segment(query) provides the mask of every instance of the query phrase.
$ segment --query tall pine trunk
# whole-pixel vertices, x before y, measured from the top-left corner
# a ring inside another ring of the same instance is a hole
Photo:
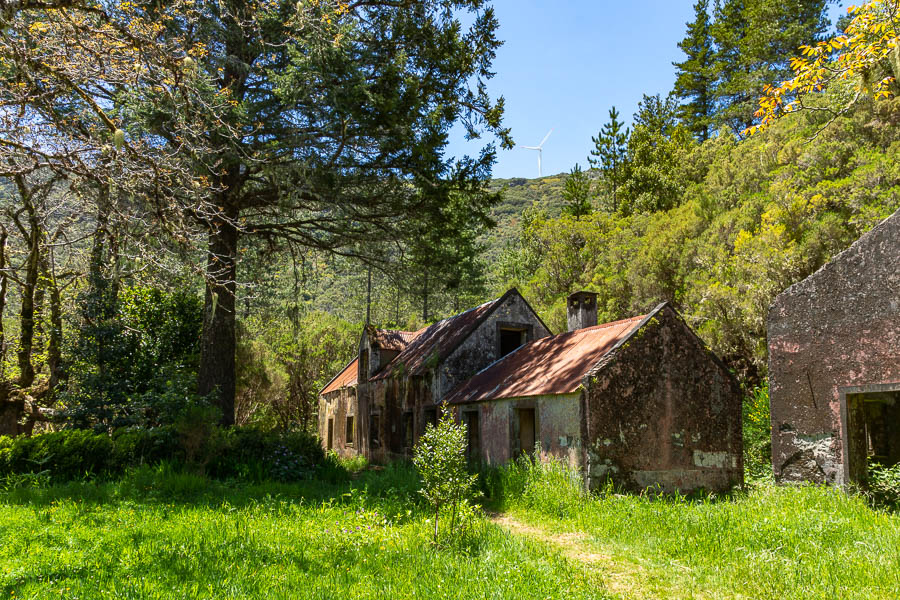
[[[222,412],[222,425],[233,425],[235,421],[235,383],[236,320],[235,315],[236,267],[238,233],[237,226],[238,211],[232,206],[227,206],[223,217],[214,221],[209,234],[205,300],[201,341],[201,354],[198,377],[198,390],[201,395],[213,394]]]

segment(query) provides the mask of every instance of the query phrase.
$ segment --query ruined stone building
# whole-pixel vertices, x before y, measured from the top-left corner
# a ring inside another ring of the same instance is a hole
[[[427,423],[437,421],[439,402],[447,401],[468,428],[470,458],[497,465],[525,453],[562,458],[585,473],[587,485],[595,489],[609,480],[633,490],[658,485],[662,491],[723,490],[742,482],[741,394],[736,380],[670,306],[662,304],[649,314],[597,326],[596,295],[583,291],[568,299],[568,332],[553,336],[517,291],[511,290],[501,298],[416,332],[396,332],[367,328],[362,337],[359,356],[323,390],[320,406],[320,432],[325,446],[341,453],[361,453],[377,460],[408,454]]]
[[[849,482],[865,482],[869,461],[890,465],[900,462],[900,211],[896,212],[808,278],[792,286],[778,296],[769,311],[768,332],[772,453],[775,476],[781,482],[807,481],[842,485]]]

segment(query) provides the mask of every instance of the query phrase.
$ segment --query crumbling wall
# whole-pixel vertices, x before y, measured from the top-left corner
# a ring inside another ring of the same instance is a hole
[[[519,325],[528,326],[530,333],[529,341],[545,337],[551,334],[524,299],[517,293],[512,293],[456,348],[442,361],[437,370],[438,376],[432,391],[434,402],[438,402],[460,384],[500,358],[498,354],[498,324]]]
[[[587,466],[588,484],[594,490],[609,480],[627,489],[636,490],[655,487],[664,492],[686,492],[700,488],[719,491],[728,489],[743,482],[741,391],[735,378],[670,307],[666,306],[650,315],[644,325],[606,356],[585,378],[584,460]]]
[[[900,382],[900,215],[898,211],[808,278],[779,295],[770,309],[768,319],[769,368],[773,466],[776,478],[783,482],[807,481],[836,484],[846,483],[850,472],[844,463],[842,390],[853,387]]]

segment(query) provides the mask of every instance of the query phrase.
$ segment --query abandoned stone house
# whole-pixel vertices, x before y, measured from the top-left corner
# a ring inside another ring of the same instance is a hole
[[[841,485],[851,482],[865,483],[870,461],[890,465],[900,463],[900,210],[878,225],[815,273],[781,293],[771,306],[768,318],[769,370],[773,468],[777,480],[784,482],[806,481]]]
[[[742,482],[741,394],[736,380],[671,307],[663,303],[649,314],[597,326],[596,294],[581,291],[568,297],[568,332],[554,336],[516,289],[497,299],[413,333],[365,328],[358,356],[321,391],[319,422],[323,445],[343,455],[363,454],[376,461],[408,454],[427,424],[437,420],[440,403],[445,400],[468,427],[470,458],[498,465],[523,453],[560,458],[581,469],[591,489],[609,480],[633,490],[658,485],[663,491],[722,490]]]

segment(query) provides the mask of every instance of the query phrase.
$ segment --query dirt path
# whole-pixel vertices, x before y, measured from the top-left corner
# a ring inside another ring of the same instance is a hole
[[[622,598],[633,599],[683,597],[685,590],[671,590],[661,586],[643,565],[615,558],[610,554],[598,552],[587,540],[585,533],[556,533],[522,522],[507,514],[496,514],[491,517],[491,521],[509,532],[555,548],[562,555],[571,561],[582,565],[600,575],[608,591]],[[688,596],[694,598],[704,597],[695,593]]]

